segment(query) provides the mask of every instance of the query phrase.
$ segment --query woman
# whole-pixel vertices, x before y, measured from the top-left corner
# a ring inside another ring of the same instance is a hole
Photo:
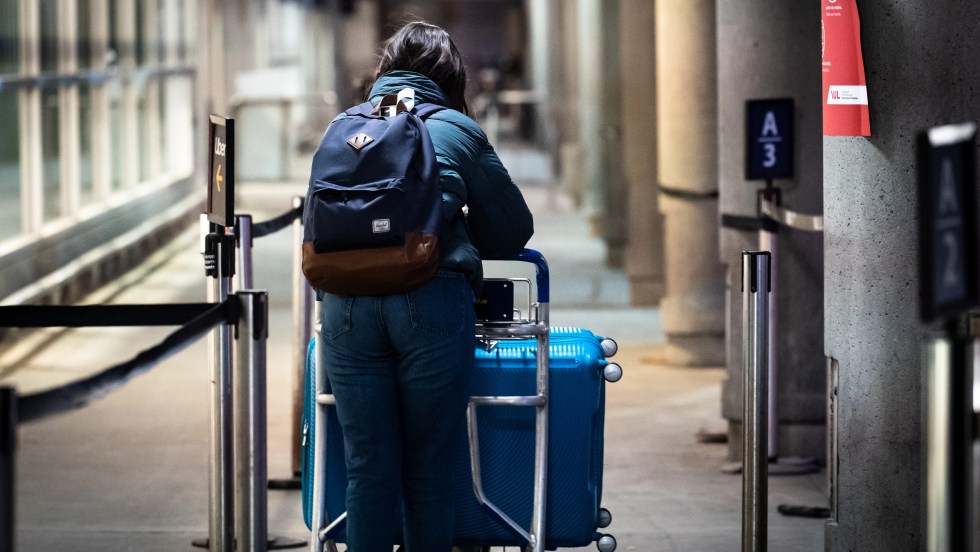
[[[482,283],[481,258],[520,252],[533,232],[532,217],[523,198],[477,124],[466,116],[468,110],[464,95],[466,77],[462,58],[446,31],[421,21],[405,25],[386,42],[369,99],[376,104],[384,95],[413,88],[416,102],[436,103],[448,108],[431,115],[426,122],[436,153],[447,230],[440,239],[441,259],[436,279],[416,291],[401,295],[350,297],[324,294],[321,313],[324,360],[344,434],[349,482],[347,493],[347,542],[350,552],[391,552],[395,537],[399,496],[403,497],[405,552],[449,552],[453,544],[452,467],[460,429],[463,424],[474,357],[474,293]]]

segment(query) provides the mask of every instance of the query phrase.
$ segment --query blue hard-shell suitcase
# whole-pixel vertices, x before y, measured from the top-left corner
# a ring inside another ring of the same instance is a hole
[[[582,547],[598,539],[602,480],[605,362],[600,338],[588,330],[572,328],[550,328],[550,415],[548,489],[545,547]],[[535,423],[533,408],[478,407],[478,430],[483,489],[488,499],[524,528],[531,522]],[[477,349],[472,395],[481,396],[533,395],[536,341],[530,339],[500,342],[489,352]],[[465,427],[461,427],[459,453],[455,463],[455,540],[457,545],[486,546],[518,546],[525,543],[478,504],[471,483],[471,467]],[[340,427],[332,408],[328,409],[325,486],[328,523],[345,511],[346,472]],[[309,342],[303,423],[303,514],[308,527],[311,523],[313,452],[313,369],[315,361],[315,341]],[[333,539],[339,543],[345,540],[342,530]]]

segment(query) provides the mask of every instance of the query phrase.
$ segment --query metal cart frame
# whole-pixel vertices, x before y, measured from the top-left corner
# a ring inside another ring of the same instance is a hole
[[[533,264],[536,270],[537,302],[532,302],[529,292],[528,318],[515,317],[515,321],[477,323],[476,336],[492,347],[494,340],[535,338],[537,343],[536,390],[535,395],[519,396],[472,396],[467,409],[467,417],[473,490],[479,504],[487,508],[494,518],[506,528],[526,541],[524,552],[543,552],[545,548],[545,523],[546,519],[549,422],[548,410],[549,394],[549,310],[550,290],[548,265],[543,255],[535,250],[526,249],[512,258],[494,260],[519,261]],[[484,406],[531,407],[536,408],[533,507],[530,529],[523,528],[488,500],[483,490],[480,468],[477,426],[477,409]],[[326,490],[323,478],[316,475],[325,473],[326,407],[336,404],[333,395],[326,393],[327,381],[325,371],[320,367],[321,340],[317,339],[315,384],[316,388],[314,415],[314,464],[310,552],[337,552],[332,538],[346,522],[346,511],[326,527]],[[318,309],[314,320],[319,325],[320,318]]]

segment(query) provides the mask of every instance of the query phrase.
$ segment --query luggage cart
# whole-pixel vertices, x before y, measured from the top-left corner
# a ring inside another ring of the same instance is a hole
[[[550,349],[549,302],[550,294],[548,265],[542,254],[534,250],[526,249],[511,259],[493,259],[530,263],[535,269],[535,289],[528,278],[492,278],[485,281],[488,287],[495,288],[501,301],[489,306],[489,316],[478,318],[476,331],[479,346],[488,352],[494,350],[501,341],[534,339],[536,352],[535,394],[502,396],[498,395],[471,396],[467,410],[467,427],[473,494],[480,507],[505,530],[516,537],[523,552],[543,552],[545,547],[548,489],[549,441],[549,377]],[[529,527],[523,527],[489,499],[484,491],[478,427],[478,410],[487,407],[533,407],[535,411],[532,511]],[[310,514],[311,552],[337,552],[334,539],[346,523],[346,511],[327,524],[327,492],[322,475],[326,469],[325,446],[327,439],[326,408],[335,404],[334,396],[329,393],[326,375],[319,362],[321,341],[314,338],[309,354],[315,356],[312,389],[314,406],[311,413],[313,425],[312,481],[312,497]],[[615,537],[596,533],[595,542],[600,552],[613,552],[616,547]],[[615,363],[603,363],[602,374],[606,381],[617,381],[622,375],[622,369]],[[604,356],[612,356],[616,350],[615,341],[599,338]],[[609,511],[600,509],[597,527],[606,527],[611,520]],[[489,551],[489,545],[464,549]],[[315,319],[319,325],[320,316],[318,311]],[[518,303],[514,297],[526,297]]]

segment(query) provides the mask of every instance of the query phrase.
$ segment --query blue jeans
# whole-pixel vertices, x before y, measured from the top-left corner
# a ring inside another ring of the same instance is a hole
[[[321,312],[323,347],[326,370],[337,404],[337,413],[344,435],[348,474],[346,535],[350,552],[391,552],[397,527],[396,510],[400,495],[403,499],[405,552],[449,552],[452,546],[453,516],[452,467],[460,429],[464,419],[474,358],[474,295],[463,273],[441,270],[433,281],[412,293],[401,295],[350,297],[324,294]]]

